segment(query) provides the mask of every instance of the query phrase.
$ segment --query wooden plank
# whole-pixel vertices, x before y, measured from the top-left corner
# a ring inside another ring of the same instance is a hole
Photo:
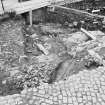
[[[89,37],[94,40],[96,40],[96,37],[92,34],[83,28],[81,28],[81,31],[87,35]]]
[[[63,9],[64,12],[69,14],[70,13],[71,14],[72,13],[86,17],[93,18],[95,17],[100,18],[105,18],[105,16],[94,14],[89,13],[84,11],[71,8],[63,7],[65,6],[54,5],[55,10],[54,11],[54,12],[58,11],[62,11]]]
[[[36,44],[41,51],[43,51],[44,54],[47,55],[49,54],[48,50],[45,49],[43,45],[39,44]]]
[[[33,22],[32,17],[32,11],[31,8],[29,12],[30,20],[30,26],[32,26],[32,20]]]
[[[69,3],[73,3],[82,1],[84,0],[55,0],[51,1],[51,4],[62,5]]]

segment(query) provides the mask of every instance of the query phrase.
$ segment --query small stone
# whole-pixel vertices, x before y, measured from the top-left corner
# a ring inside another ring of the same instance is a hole
[[[33,100],[32,99],[28,101],[30,102],[28,103],[33,104]]]
[[[79,91],[82,92],[83,90],[83,88],[79,88]]]
[[[67,95],[70,96],[71,96],[71,95],[70,91],[67,91]]]
[[[83,100],[87,100],[87,97],[85,96],[83,96]]]
[[[57,97],[55,97],[54,96],[53,101],[58,101]]]
[[[18,103],[19,105],[23,104],[23,101],[21,99]]]
[[[53,100],[53,96],[50,96],[49,99],[52,100]]]
[[[67,103],[67,97],[63,97],[63,103]]]
[[[62,100],[59,100],[59,105],[62,105]]]
[[[37,92],[38,91],[37,88],[33,88],[33,92]]]
[[[77,101],[76,98],[77,97],[72,97],[73,102]]]
[[[53,104],[52,100],[46,99],[45,98],[45,102],[48,104]]]
[[[68,97],[68,103],[74,103],[72,101],[72,97]]]
[[[45,94],[44,96],[45,98],[49,98],[51,96],[49,94]]]
[[[91,96],[95,97],[96,96],[95,93],[91,93]]]
[[[14,103],[14,100],[13,99],[9,99],[8,102],[9,104]]]
[[[92,97],[92,99],[93,103],[97,103],[96,97]]]
[[[29,90],[28,88],[28,92],[32,92],[33,90],[31,87]]]
[[[45,103],[41,103],[41,105],[48,105]]]
[[[90,96],[91,95],[90,92],[87,92],[87,96]]]
[[[32,99],[35,100],[36,98],[36,96],[33,96]]]
[[[71,93],[75,92],[74,87],[71,87],[70,90]]]
[[[99,100],[97,101],[102,102],[102,99],[100,98],[97,99]]]
[[[67,94],[65,90],[62,90],[62,92],[63,96],[67,96]]]
[[[58,105],[59,104],[58,101],[55,101],[54,100],[53,105]]]
[[[79,91],[77,94],[77,97],[81,97],[82,95]]]
[[[101,96],[104,101],[105,101],[105,95],[103,93]]]
[[[27,93],[27,89],[25,89],[20,93],[22,94],[26,94]]]
[[[79,105],[78,102],[74,102],[73,104],[75,105]]]
[[[43,94],[44,96],[45,92],[44,90],[43,90],[39,90],[39,94]]]
[[[78,102],[81,103],[83,99],[81,98],[77,98]]]
[[[72,93],[72,96],[75,97],[76,97],[76,93]]]
[[[64,96],[60,95],[58,97],[61,101],[63,97]]]
[[[87,96],[87,98],[90,102],[92,98],[91,96]]]

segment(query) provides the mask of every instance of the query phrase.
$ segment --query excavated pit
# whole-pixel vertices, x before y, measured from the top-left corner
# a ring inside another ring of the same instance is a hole
[[[90,40],[90,38],[80,31],[77,27],[73,26],[71,22],[74,16],[72,15],[71,14],[71,18],[69,18],[63,15],[63,16],[56,13],[47,12],[46,15],[46,19],[45,16],[43,22],[42,19],[34,22],[38,24],[33,24],[33,26],[29,28],[29,25],[26,25],[24,19],[20,17],[20,19],[11,19],[3,21],[0,26],[0,75],[0,88],[0,95],[3,95],[14,94],[18,93],[26,87],[30,88],[31,87],[35,87],[39,86],[42,82],[48,83],[52,83],[56,81],[63,80],[65,80],[70,76],[84,69],[91,70],[91,66],[94,65],[94,67],[103,66],[103,62],[97,57],[92,56],[94,55],[89,54],[88,50],[93,49],[98,47],[99,42]],[[90,62],[95,62],[95,66],[94,63],[88,63]]]

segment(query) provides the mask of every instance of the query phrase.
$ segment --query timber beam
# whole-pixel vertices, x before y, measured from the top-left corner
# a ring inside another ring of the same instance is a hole
[[[53,5],[55,6],[50,6],[49,9],[49,11],[58,13],[63,14],[68,14],[66,15],[70,14],[74,14],[82,17],[95,18],[101,18],[105,19],[105,16],[94,14],[89,13],[84,11],[71,8],[63,7],[65,6]]]

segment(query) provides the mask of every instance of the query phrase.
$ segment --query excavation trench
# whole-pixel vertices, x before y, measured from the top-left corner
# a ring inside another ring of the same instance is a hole
[[[35,87],[39,86],[42,82],[52,83],[56,81],[63,80],[65,80],[70,76],[80,71],[86,69],[90,71],[94,64],[95,69],[96,68],[103,65],[102,61],[97,57],[95,57],[89,53],[88,49],[89,50],[98,46],[99,42],[92,40],[84,33],[80,31],[80,30],[75,24],[71,23],[71,22],[73,18],[73,14],[72,13],[71,18],[65,15],[60,15],[54,12],[46,12],[46,17],[42,18],[35,17],[36,20],[31,28],[28,24],[27,26],[23,17],[24,17],[28,16],[26,14],[21,17],[16,17],[13,19],[5,20],[5,21],[1,23],[0,28],[0,78],[0,95],[15,94],[19,92],[25,88],[23,87]],[[42,11],[38,12],[37,13],[37,14],[41,12]],[[36,12],[35,15],[36,17]]]

